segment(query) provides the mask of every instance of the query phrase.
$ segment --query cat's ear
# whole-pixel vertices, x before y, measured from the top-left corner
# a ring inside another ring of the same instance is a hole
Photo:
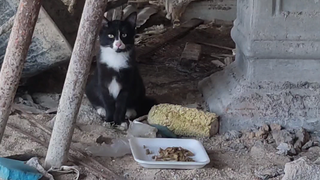
[[[108,27],[109,21],[107,18],[103,17],[102,22],[102,26],[107,27]]]
[[[128,22],[132,25],[131,26],[135,28],[136,27],[137,13],[138,12],[133,12],[128,16],[127,17],[124,21]]]

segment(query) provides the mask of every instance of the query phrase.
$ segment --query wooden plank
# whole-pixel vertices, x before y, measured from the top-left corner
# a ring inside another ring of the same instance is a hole
[[[114,9],[123,5],[129,2],[127,1],[129,0],[116,0],[112,1],[109,1],[107,4],[107,6],[105,12],[109,11],[110,10]]]
[[[129,0],[128,3],[130,5],[134,5],[136,8],[140,9],[146,7],[150,5],[149,0],[142,1],[140,0]]]
[[[138,62],[142,60],[139,59],[145,58],[153,54],[154,52],[168,43],[172,41],[183,37],[188,34],[191,30],[195,28],[204,22],[204,21],[200,19],[194,18],[184,23],[180,26],[169,30],[163,34],[161,34],[154,38],[158,39],[153,43],[148,44],[144,47],[141,47],[137,48],[137,55],[138,59],[137,60]]]
[[[233,51],[234,48],[227,47],[214,44],[210,43],[200,42],[196,42],[199,44],[200,44],[213,47],[222,49],[227,50]]]
[[[115,8],[113,11],[112,21],[113,20],[121,20],[122,18],[123,13],[123,9],[121,5],[120,7]]]

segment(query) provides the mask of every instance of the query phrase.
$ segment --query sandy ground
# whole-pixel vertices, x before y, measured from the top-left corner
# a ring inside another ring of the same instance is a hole
[[[285,163],[290,161],[300,156],[286,156],[276,154],[276,147],[274,143],[269,143],[270,135],[266,138],[252,137],[249,131],[245,131],[241,138],[235,138],[227,141],[225,135],[217,135],[211,138],[195,138],[202,142],[210,157],[211,161],[205,168],[194,170],[174,170],[144,169],[136,163],[131,155],[127,155],[119,158],[94,158],[120,177],[130,180],[162,180],[166,179],[187,180],[234,180],[265,179],[280,180]],[[202,45],[201,57],[198,63],[197,72],[193,73],[187,73],[178,71],[176,67],[178,63],[180,55],[186,42],[192,42],[197,41],[216,44],[233,48],[234,44],[230,37],[230,28],[212,27],[195,29],[187,36],[162,48],[151,57],[144,60],[140,65],[142,75],[144,79],[148,94],[162,102],[166,102],[185,105],[192,107],[201,107],[205,110],[205,106],[197,87],[198,81],[214,72],[222,70],[210,62],[216,59],[211,56],[212,53],[219,54],[231,54],[230,50],[224,50]],[[110,139],[124,137],[125,133],[103,126],[98,116],[90,109],[90,105],[84,100],[73,138],[73,146],[82,151],[86,146],[96,144],[96,139],[101,135]],[[40,157],[42,163],[48,149],[29,137],[21,134],[9,127],[7,127],[0,150],[1,156],[7,156],[21,154]],[[35,93],[61,93],[61,89],[63,84],[64,74],[66,67],[61,67],[51,70],[31,79],[25,87],[20,88],[19,92],[27,92],[31,95]],[[9,124],[26,132],[47,144],[49,143],[49,136],[26,119],[31,119],[44,126],[54,117],[54,114],[46,114],[30,115],[13,113],[10,117]],[[80,179],[93,180],[104,179],[98,177],[91,171],[79,164],[81,175]],[[312,147],[314,148],[300,154],[314,159],[319,156],[317,147]],[[56,179],[66,180],[73,179],[74,175],[59,175]],[[101,172],[108,175],[110,180],[115,179],[110,172]],[[79,160],[86,163],[86,157]],[[278,177],[269,177],[273,175]]]

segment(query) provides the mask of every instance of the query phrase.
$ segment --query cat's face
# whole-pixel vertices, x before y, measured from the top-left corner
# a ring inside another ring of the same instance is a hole
[[[129,51],[134,47],[136,18],[137,18],[137,13],[133,12],[135,13],[130,14],[126,19],[122,21],[118,20],[113,21],[109,21],[106,19],[103,20],[103,25],[100,31],[99,35],[101,48],[110,48],[114,50],[116,52],[124,52]]]

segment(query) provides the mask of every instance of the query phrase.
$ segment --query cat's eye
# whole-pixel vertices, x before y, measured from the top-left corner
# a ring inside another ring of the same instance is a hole
[[[114,35],[110,34],[108,34],[109,39],[110,38],[114,38]]]
[[[122,34],[122,37],[127,37],[127,34]]]

